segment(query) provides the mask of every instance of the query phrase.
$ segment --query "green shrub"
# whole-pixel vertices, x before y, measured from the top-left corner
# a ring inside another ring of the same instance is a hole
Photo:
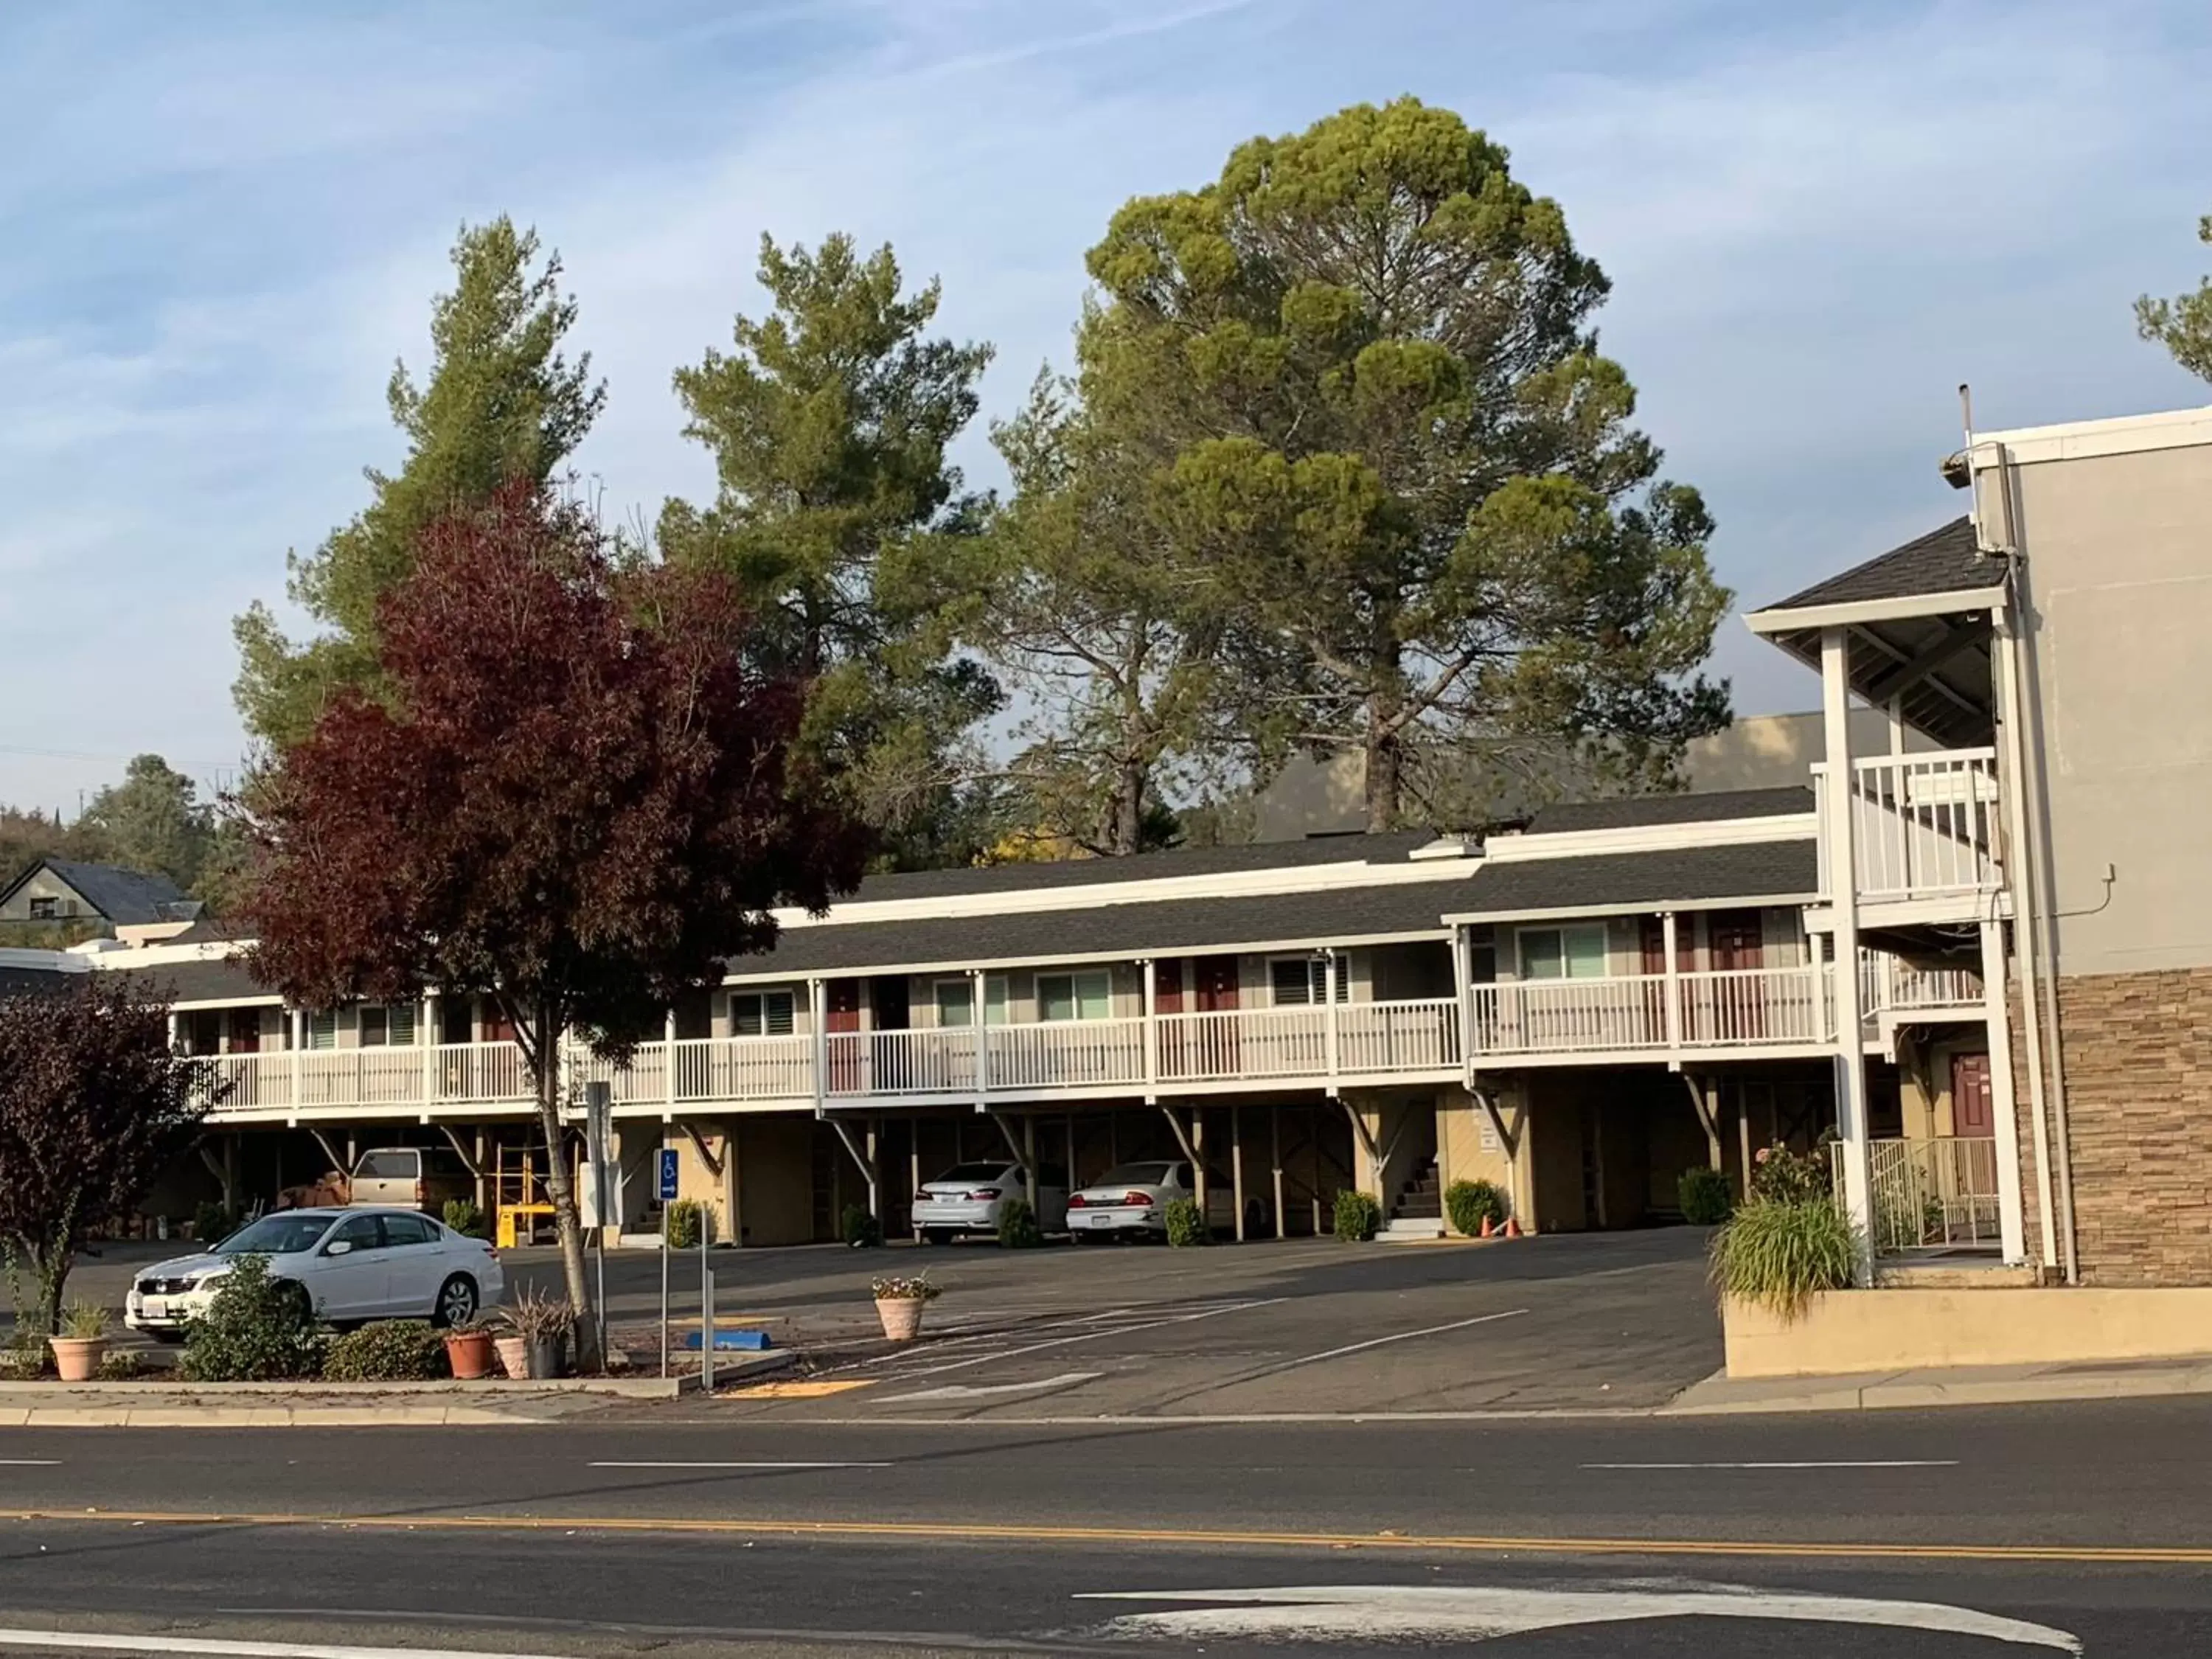
[[[880,1222],[865,1206],[848,1203],[842,1212],[842,1232],[844,1242],[853,1248],[872,1248],[882,1245],[884,1235]]]
[[[265,1256],[240,1256],[220,1285],[206,1315],[189,1322],[179,1371],[185,1379],[203,1382],[283,1380],[314,1377],[319,1372],[325,1342],[302,1287],[270,1279]]]
[[[1196,1199],[1170,1200],[1163,1213],[1167,1241],[1172,1247],[1185,1247],[1202,1245],[1211,1243],[1211,1237],[1203,1212]]]
[[[442,1333],[422,1320],[400,1320],[373,1322],[331,1341],[325,1357],[322,1374],[326,1379],[345,1381],[428,1381],[450,1376]]]
[[[1711,1249],[1711,1278],[1724,1296],[1761,1305],[1787,1322],[1798,1316],[1813,1294],[1852,1285],[1861,1253],[1858,1234],[1832,1200],[1824,1195],[1808,1201],[1789,1202],[1755,1197],[1740,1206],[1713,1236]]]
[[[697,1249],[702,1242],[702,1230],[708,1225],[708,1212],[697,1200],[678,1199],[667,1203],[664,1212],[663,1228],[669,1247],[675,1249]]]
[[[193,1235],[196,1241],[211,1244],[227,1237],[236,1227],[237,1218],[235,1212],[229,1206],[214,1200],[204,1200],[196,1206],[192,1220]]]
[[[1014,1249],[1035,1248],[1043,1243],[1043,1235],[1036,1213],[1025,1199],[1009,1197],[1001,1201],[999,1211],[998,1241],[1002,1247]]]
[[[1347,1188],[1336,1194],[1333,1205],[1334,1236],[1346,1242],[1364,1242],[1373,1239],[1380,1229],[1382,1218],[1380,1203],[1373,1195]]]
[[[1704,1165],[1684,1170],[1678,1181],[1678,1201],[1686,1220],[1692,1225],[1716,1225],[1727,1220],[1734,1206],[1733,1193],[1725,1174]]]
[[[1494,1227],[1503,1225],[1510,1211],[1505,1194],[1495,1184],[1486,1180],[1463,1180],[1453,1182],[1445,1191],[1444,1202],[1453,1229],[1469,1237],[1480,1236],[1485,1218]]]
[[[0,1346],[0,1381],[33,1381],[49,1373],[52,1364],[51,1352],[44,1335],[29,1325],[18,1325],[4,1346]]]
[[[125,1349],[109,1352],[102,1356],[96,1371],[97,1380],[107,1382],[136,1380],[145,1376],[151,1369],[143,1355],[137,1351]]]
[[[486,1239],[490,1235],[483,1212],[474,1201],[465,1199],[447,1199],[442,1206],[442,1219],[446,1226],[466,1237]]]

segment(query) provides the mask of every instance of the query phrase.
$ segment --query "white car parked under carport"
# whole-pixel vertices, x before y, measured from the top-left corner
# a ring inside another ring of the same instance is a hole
[[[504,1290],[503,1271],[496,1254],[486,1242],[463,1235],[410,1208],[311,1207],[272,1212],[228,1236],[205,1253],[163,1261],[138,1273],[126,1297],[125,1324],[163,1340],[180,1340],[189,1319],[204,1315],[239,1258],[251,1254],[266,1257],[271,1280],[294,1287],[323,1320],[339,1324],[398,1317],[427,1318],[442,1326],[465,1321],[500,1300]]]
[[[1009,1159],[962,1163],[921,1183],[912,1206],[911,1224],[917,1242],[943,1243],[961,1233],[997,1234],[1004,1205],[1012,1199],[1027,1200],[1028,1177],[1022,1165]],[[1055,1232],[1064,1229],[1067,1197],[1063,1173],[1042,1167],[1038,1173],[1036,1218],[1041,1231]]]
[[[1196,1200],[1192,1166],[1188,1161],[1161,1161],[1120,1164],[1068,1196],[1067,1224],[1071,1239],[1079,1243],[1096,1239],[1133,1236],[1165,1237],[1165,1208],[1176,1200]],[[1210,1230],[1217,1233],[1234,1231],[1237,1216],[1235,1195],[1228,1179],[1209,1170],[1206,1206]],[[1247,1232],[1255,1236],[1270,1231],[1265,1202],[1252,1197],[1246,1203]]]

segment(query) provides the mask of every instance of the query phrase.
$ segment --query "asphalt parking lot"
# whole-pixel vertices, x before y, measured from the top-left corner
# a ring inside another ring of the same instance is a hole
[[[793,1370],[767,1386],[689,1409],[804,1419],[1022,1419],[1630,1409],[1660,1405],[1721,1365],[1719,1320],[1705,1276],[1703,1231],[1680,1228],[1615,1233],[1560,1235],[1483,1244],[1347,1245],[1327,1237],[1177,1250],[1158,1245],[1006,1251],[988,1243],[854,1251],[832,1246],[711,1252],[719,1324],[757,1326],[799,1358]],[[659,1304],[660,1259],[657,1250],[620,1249],[605,1257],[609,1321],[618,1339],[650,1360]],[[925,1272],[943,1287],[916,1345],[894,1349],[881,1341],[868,1285],[876,1273]],[[167,1252],[162,1246],[114,1245],[73,1273],[69,1292],[118,1307],[133,1273]],[[671,1261],[671,1310],[676,1320],[696,1322],[700,1261],[695,1253]],[[512,1280],[558,1287],[560,1266],[550,1248],[503,1252]]]
[[[1703,1231],[1674,1229],[1540,1237],[1499,1243],[1353,1246],[1323,1238],[1174,1251],[1161,1246],[1006,1252],[991,1246],[723,1253],[714,1256],[717,1310],[762,1327],[804,1360],[795,1373],[714,1409],[807,1419],[897,1418],[1021,1419],[1245,1416],[1634,1408],[1660,1405],[1721,1365],[1720,1324],[1705,1273]],[[894,1350],[879,1340],[867,1286],[872,1275],[926,1270],[945,1291],[929,1308],[921,1342]],[[610,1317],[618,1327],[657,1309],[658,1261],[609,1258]],[[676,1280],[696,1282],[695,1257],[678,1264]]]

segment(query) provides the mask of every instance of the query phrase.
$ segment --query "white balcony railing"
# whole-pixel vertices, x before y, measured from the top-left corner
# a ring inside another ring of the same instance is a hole
[[[1993,1137],[1875,1139],[1869,1147],[1873,1243],[1878,1254],[1894,1255],[1937,1250],[1995,1249],[2002,1243],[1996,1147]],[[1837,1190],[1842,1191],[1842,1144],[1834,1142],[1832,1155]]]
[[[1473,1057],[1559,1057],[1817,1048],[1834,1036],[1826,969],[1796,967],[1481,984],[1468,988],[1470,1022],[1463,1031],[1460,1003],[1449,998],[1237,1009],[1105,1019],[827,1034],[720,1037],[642,1043],[621,1066],[595,1059],[579,1044],[563,1056],[568,1086],[606,1081],[618,1106],[641,1108],[705,1103],[884,1102],[1128,1094],[1156,1089],[1449,1075]],[[246,1115],[374,1107],[526,1106],[532,1082],[516,1043],[491,1043],[234,1054],[209,1058],[209,1079],[229,1088],[220,1111]],[[1968,969],[1920,970],[1870,951],[1860,968],[1869,1020],[1883,1009],[1976,1007],[1979,979]]]
[[[1809,966],[1704,972],[1678,976],[1681,1040],[1685,1047],[1707,1048],[1816,1044],[1826,1040],[1834,1024],[1824,996],[1823,977]]]
[[[1850,804],[1858,896],[1863,901],[1885,902],[1973,896],[1994,890],[2002,884],[1995,853],[1999,842],[1996,750],[1982,748],[1856,759],[1851,764]],[[1818,806],[1825,825],[1833,792],[1832,769],[1817,763],[1813,769]],[[1820,838],[1820,882],[1823,894],[1833,892],[1825,836]]]

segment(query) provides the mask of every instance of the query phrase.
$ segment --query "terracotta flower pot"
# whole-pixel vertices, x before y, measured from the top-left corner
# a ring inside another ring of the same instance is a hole
[[[450,1370],[455,1379],[471,1380],[490,1376],[495,1357],[493,1340],[489,1333],[482,1331],[449,1332],[444,1340]]]
[[[918,1334],[925,1302],[921,1297],[887,1297],[878,1299],[875,1303],[886,1339],[895,1342],[913,1340]]]
[[[67,1382],[91,1381],[95,1377],[107,1345],[105,1338],[77,1339],[56,1336],[48,1339],[53,1355],[59,1380]]]
[[[508,1378],[519,1380],[526,1379],[531,1374],[528,1361],[529,1343],[520,1336],[502,1336],[493,1339],[493,1344],[501,1369]]]

